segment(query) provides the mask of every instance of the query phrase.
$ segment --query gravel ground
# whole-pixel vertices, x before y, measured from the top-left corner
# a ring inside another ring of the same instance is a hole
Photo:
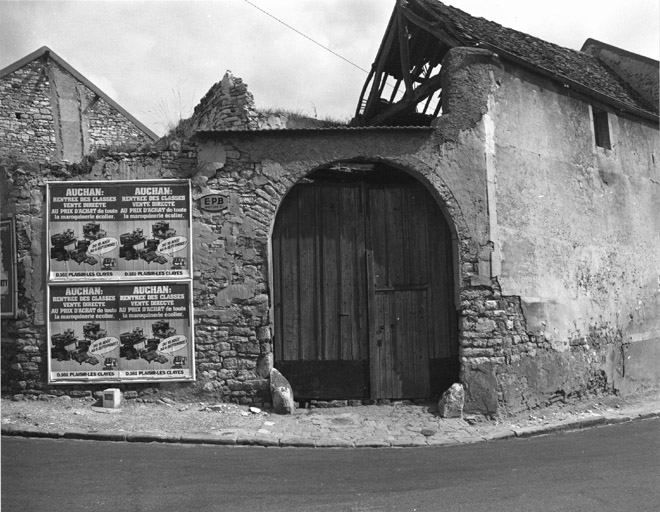
[[[548,408],[536,410],[497,420],[490,420],[483,417],[466,415],[463,420],[445,420],[439,417],[433,405],[415,405],[396,402],[391,405],[300,409],[293,415],[282,416],[258,408],[224,403],[176,402],[165,397],[156,398],[151,402],[124,400],[118,410],[103,409],[91,398],[83,399],[66,397],[13,401],[8,398],[1,399],[2,426],[38,428],[50,431],[102,431],[162,433],[175,435],[188,434],[223,434],[233,431],[257,435],[264,433],[321,437],[332,434],[336,431],[355,432],[355,437],[367,435],[400,435],[427,429],[452,432],[455,427],[470,435],[480,435],[496,429],[533,427],[577,419],[587,419],[604,413],[629,410],[649,404],[660,404],[660,392],[650,394],[624,399],[614,396],[593,397],[568,404],[560,403]]]
[[[64,430],[85,429],[89,431],[112,430],[124,432],[159,432],[176,434],[191,433],[209,433],[215,430],[236,428],[244,429],[259,428],[268,413],[258,410],[252,413],[248,407],[229,404],[212,405],[203,403],[185,404],[169,403],[161,401],[154,403],[142,403],[134,401],[124,401],[118,410],[103,409],[95,406],[95,401],[88,399],[76,399],[59,398],[50,400],[20,401],[2,400],[2,423],[38,427],[50,430]]]

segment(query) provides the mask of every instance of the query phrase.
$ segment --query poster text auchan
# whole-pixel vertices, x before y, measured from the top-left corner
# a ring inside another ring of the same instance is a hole
[[[194,380],[193,310],[192,305],[191,198],[189,181],[161,180],[156,181],[104,182],[52,182],[48,184],[49,285],[48,290],[49,381],[54,383]]]

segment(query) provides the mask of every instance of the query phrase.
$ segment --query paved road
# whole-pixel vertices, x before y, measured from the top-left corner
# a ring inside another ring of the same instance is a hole
[[[656,419],[536,438],[507,440],[451,447],[399,449],[295,449],[125,443],[7,438],[2,439],[2,512],[145,511],[358,511],[599,511],[656,511],[660,500],[660,419]]]

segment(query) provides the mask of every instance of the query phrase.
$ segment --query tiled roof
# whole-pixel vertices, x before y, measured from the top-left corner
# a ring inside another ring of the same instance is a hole
[[[409,9],[432,25],[443,30],[465,46],[478,46],[490,49],[505,59],[510,58],[535,69],[546,75],[571,85],[578,85],[595,94],[602,100],[608,101],[628,110],[644,112],[658,118],[658,106],[643,99],[614,73],[589,54],[580,51],[569,49],[503,26],[483,18],[474,17],[456,8],[445,5],[436,0],[409,0],[404,3],[404,9]]]

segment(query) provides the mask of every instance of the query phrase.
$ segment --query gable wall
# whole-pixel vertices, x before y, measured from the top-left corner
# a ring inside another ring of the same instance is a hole
[[[660,386],[660,264],[660,139],[657,126],[610,112],[611,151],[595,146],[589,101],[566,89],[509,68],[491,98],[491,109],[485,121],[494,125],[490,138],[497,231],[495,235],[498,277],[504,295],[520,296],[529,334],[546,343],[548,349],[511,360],[511,366],[501,377],[499,385],[511,408],[543,402],[541,395],[556,392],[570,395],[592,387],[623,392]]]
[[[56,143],[50,94],[51,85],[47,74],[41,61],[34,61],[0,79],[0,155],[17,154],[34,161],[54,156],[56,152]]]
[[[96,149],[123,145],[136,146],[150,142],[150,138],[132,122],[52,60],[46,62],[41,59],[29,63],[0,79],[0,156],[16,155],[32,161],[59,160],[80,161],[82,157]]]

